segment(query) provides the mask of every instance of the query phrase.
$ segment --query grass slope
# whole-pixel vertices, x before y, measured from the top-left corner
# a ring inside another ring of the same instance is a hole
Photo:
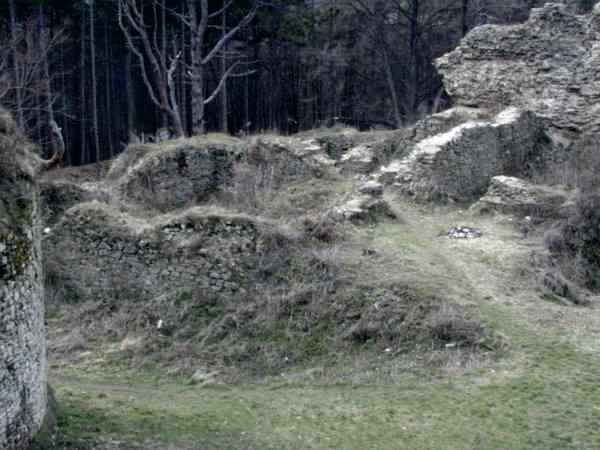
[[[426,295],[441,292],[479,318],[506,340],[506,349],[500,359],[464,363],[464,358],[445,358],[441,364],[407,371],[401,356],[382,355],[365,366],[349,357],[339,359],[334,367],[315,367],[313,376],[296,378],[291,371],[259,383],[202,387],[183,379],[173,379],[151,371],[124,370],[101,359],[91,361],[90,354],[74,361],[53,361],[52,378],[60,405],[59,425],[65,444],[56,448],[83,448],[68,443],[102,440],[101,449],[254,449],[258,450],[327,449],[600,449],[600,318],[597,310],[562,306],[542,301],[529,278],[528,255],[538,245],[535,237],[523,241],[510,223],[494,219],[476,218],[458,210],[424,209],[405,204],[394,205],[404,214],[402,223],[386,223],[354,232],[353,243],[377,250],[377,257],[361,263],[377,265],[378,271],[366,270],[370,277],[397,278],[418,287]],[[460,242],[437,237],[449,225],[479,226],[486,233],[482,239]],[[411,357],[426,358],[432,356],[425,353]]]

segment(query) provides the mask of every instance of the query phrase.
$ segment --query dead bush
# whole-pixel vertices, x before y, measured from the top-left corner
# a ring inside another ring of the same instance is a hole
[[[80,327],[76,327],[67,333],[51,341],[49,350],[53,353],[58,354],[63,354],[67,355],[87,350],[89,346],[88,340]]]
[[[600,136],[587,134],[578,140],[574,145],[574,149],[571,164],[571,169],[574,179],[574,185],[585,195],[597,193],[600,189],[600,177],[597,176],[600,171]]]
[[[311,239],[315,239],[322,242],[329,243],[333,243],[342,240],[344,235],[344,228],[342,224],[329,214],[322,214],[320,215],[306,215],[301,220],[301,226],[306,236]]]
[[[600,290],[600,193],[589,193],[580,195],[577,199],[573,214],[561,222],[557,228],[547,233],[545,239],[546,246],[555,260],[557,265],[567,278],[581,284],[586,288],[595,291]]]
[[[446,344],[447,343],[463,347],[477,345],[485,334],[485,330],[481,323],[475,320],[468,318],[464,309],[456,305],[445,302],[440,304],[429,314],[427,324],[427,331],[435,341]]]

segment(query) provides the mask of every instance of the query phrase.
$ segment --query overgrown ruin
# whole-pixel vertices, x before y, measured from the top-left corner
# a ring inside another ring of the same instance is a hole
[[[456,106],[395,131],[320,130],[291,136],[266,135],[250,138],[232,138],[221,135],[130,145],[103,174],[74,181],[59,170],[36,183],[40,162],[17,135],[12,120],[0,113],[0,450],[22,450],[43,425],[47,401],[44,314],[44,282],[62,308],[52,349],[70,363],[69,355],[108,349],[118,363],[153,364],[195,384],[259,379],[308,380],[315,360],[333,372],[347,354],[369,353],[365,364],[392,365],[397,377],[451,357],[458,368],[489,364],[508,345],[494,329],[508,314],[485,321],[476,307],[481,300],[500,310],[515,299],[523,315],[548,303],[587,308],[598,303],[600,263],[598,196],[587,193],[568,171],[578,157],[580,135],[600,133],[600,84],[595,70],[600,64],[600,5],[589,15],[578,15],[560,3],[533,9],[530,20],[520,25],[479,27],[465,37],[458,48],[436,62]],[[358,363],[343,374],[344,382],[365,368]],[[286,374],[298,368],[308,369],[296,378]],[[519,289],[531,296],[521,300]],[[430,214],[428,221],[413,218]]]

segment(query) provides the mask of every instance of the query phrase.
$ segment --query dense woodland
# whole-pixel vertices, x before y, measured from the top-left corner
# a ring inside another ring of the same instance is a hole
[[[524,21],[530,9],[544,0],[88,0],[1,0],[0,11],[0,104],[12,111],[22,131],[50,153],[52,120],[62,128],[67,150],[66,164],[84,164],[112,157],[133,140],[149,140],[215,131],[239,134],[273,131],[287,133],[340,123],[362,129],[399,127],[415,121],[421,116],[448,107],[449,101],[431,61],[454,47],[471,28],[482,24]],[[590,8],[591,0],[577,0],[573,5],[581,9]]]

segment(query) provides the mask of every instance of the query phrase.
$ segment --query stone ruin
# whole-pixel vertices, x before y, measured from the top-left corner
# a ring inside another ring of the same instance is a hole
[[[26,148],[27,144],[17,136],[14,123],[5,112],[0,112],[0,448],[4,450],[14,450],[26,448],[43,424],[47,409],[47,372],[43,298],[44,294],[41,253],[40,214],[35,176],[37,160]]]
[[[245,295],[249,281],[249,276],[260,254],[274,241],[287,239],[286,231],[271,222],[212,205],[211,196],[224,192],[233,177],[234,165],[240,160],[239,141],[234,139],[226,143],[215,143],[200,137],[150,145],[134,144],[115,161],[104,179],[93,182],[74,183],[57,180],[44,182],[42,192],[47,226],[43,242],[44,250],[49,257],[46,264],[48,281],[59,286],[66,301],[75,302],[87,300],[110,303],[117,299],[147,301],[163,296],[175,295],[182,290],[201,292],[212,298],[232,298]]]
[[[569,166],[576,156],[580,136],[600,132],[600,78],[596,75],[600,60],[600,3],[588,15],[577,15],[571,6],[560,3],[547,3],[542,7],[533,9],[527,22],[515,25],[487,25],[476,28],[464,38],[458,48],[437,60],[436,64],[449,94],[457,105],[451,110],[425,118],[410,128],[394,132],[378,143],[362,146],[373,149],[374,157],[384,163],[370,173],[370,178],[385,185],[388,190],[419,201],[471,203],[484,196],[475,211],[498,212],[521,215],[534,214],[555,218],[571,195],[562,184],[568,184]],[[359,155],[364,159],[365,150]]]
[[[212,207],[193,207],[180,213],[160,215],[150,220],[119,212],[110,206],[99,202],[80,204],[68,210],[56,227],[50,230],[44,244],[53,258],[48,268],[50,276],[58,276],[65,291],[66,301],[74,302],[89,300],[110,303],[118,299],[147,301],[159,296],[174,294],[183,289],[204,293],[212,297],[232,297],[244,295],[248,286],[248,276],[255,264],[257,253],[276,232],[273,225],[243,215]]]
[[[171,141],[150,145],[134,144],[114,162],[105,180],[56,189],[57,182],[45,185],[43,192],[51,231],[45,240],[46,249],[62,261],[54,265],[74,287],[72,295],[106,299],[110,291],[130,292],[145,296],[191,282],[201,288],[231,296],[244,289],[243,268],[260,246],[264,223],[228,211],[212,212],[202,205],[227,188],[240,162],[272,179],[273,188],[310,177],[318,178],[329,171],[357,179],[353,192],[347,193],[329,213],[334,219],[363,224],[396,217],[386,202],[387,195],[399,194],[418,201],[477,203],[473,211],[556,217],[570,195],[559,187],[535,184],[533,174],[549,172],[550,165],[565,160],[571,131],[594,130],[600,119],[596,100],[600,98],[600,87],[592,70],[598,48],[600,7],[587,16],[580,16],[564,5],[551,3],[532,11],[529,21],[520,25],[479,27],[467,36],[458,48],[436,62],[457,107],[425,118],[408,128],[382,133],[360,133],[347,129],[326,133],[318,132],[290,137],[265,136],[251,142],[231,138],[224,143],[199,138]],[[71,270],[83,260],[86,270]],[[85,276],[102,272],[106,277]],[[191,273],[201,273],[197,280]]]
[[[534,112],[548,127],[568,132],[600,132],[600,78],[597,73],[600,62],[600,4],[596,5],[592,13],[585,15],[575,15],[568,6],[560,3],[548,3],[543,7],[532,10],[528,21],[522,24],[506,26],[486,25],[476,28],[465,37],[456,49],[437,60],[436,64],[448,93],[460,105],[495,110],[511,106]]]
[[[247,143],[235,140],[220,143],[185,140],[133,146],[115,162],[103,181],[80,183],[57,181],[44,184],[40,210],[35,175],[38,161],[15,134],[14,123],[0,112],[0,449],[13,450],[24,448],[43,425],[47,407],[43,293],[39,217],[43,214],[49,223],[44,248],[55,257],[49,262],[75,297],[105,301],[116,294],[141,298],[167,295],[185,284],[218,296],[237,297],[245,293],[248,271],[269,239],[287,239],[275,225],[243,215],[198,205],[223,189],[231,179]],[[533,10],[527,23],[508,26],[487,25],[473,30],[454,51],[436,61],[447,90],[458,106],[450,110],[426,118],[409,128],[385,133],[357,133],[351,130],[316,137],[266,138],[253,145],[256,168],[267,160],[280,161],[278,176],[292,180],[307,174],[318,177],[323,170],[333,169],[344,175],[361,177],[356,199],[346,199],[337,211],[341,217],[362,219],[371,210],[391,216],[384,203],[384,189],[421,201],[472,202],[483,196],[474,208],[524,215],[537,212],[539,203],[551,205],[543,213],[553,217],[570,196],[559,188],[534,185],[530,180],[532,160],[542,172],[548,163],[544,158],[560,156],[576,134],[600,132],[600,5],[583,17],[561,4],[551,3]],[[478,230],[459,228],[447,232],[454,237],[478,237]]]
[[[399,191],[418,200],[435,200],[459,202],[466,202],[476,199],[484,193],[492,177],[504,174],[516,175],[522,172],[526,162],[531,160],[541,151],[539,144],[543,131],[541,124],[532,113],[513,108],[509,108],[490,120],[469,121],[453,128],[446,132],[426,138],[414,144],[406,156],[394,160],[389,164],[381,168],[375,175],[378,180],[392,185]]]

